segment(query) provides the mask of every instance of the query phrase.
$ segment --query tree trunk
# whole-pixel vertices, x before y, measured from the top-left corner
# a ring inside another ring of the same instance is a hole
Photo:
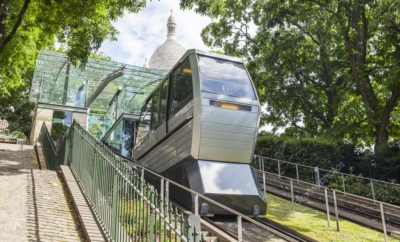
[[[388,128],[383,126],[385,125],[380,125],[380,126],[375,133],[375,137],[374,150],[375,153],[379,153],[384,147],[387,144],[389,136],[387,129]]]
[[[6,0],[0,0],[0,46],[3,41],[4,41],[5,37],[6,24],[7,10],[7,4]]]
[[[11,30],[7,35],[6,31],[6,18],[0,21],[4,21],[4,28],[0,30],[4,32],[1,37],[0,40],[0,53],[1,53],[9,42],[13,39],[16,34],[18,29],[22,23],[23,20],[26,12],[31,1],[32,0],[25,0],[23,5],[13,26]],[[5,16],[7,13],[7,0],[1,0],[0,4],[4,4]],[[4,17],[2,16],[0,16],[0,17]]]
[[[379,124],[376,126],[375,141],[375,145],[374,149],[375,153],[381,151],[385,144],[387,144],[389,136],[388,129],[390,122],[390,115],[395,107],[396,107],[397,103],[400,98],[400,87],[393,87],[391,95],[386,104],[386,105],[381,113],[380,120]]]

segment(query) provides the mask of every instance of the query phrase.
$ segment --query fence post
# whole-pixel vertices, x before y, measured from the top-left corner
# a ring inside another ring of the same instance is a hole
[[[314,168],[315,176],[315,181],[316,185],[320,186],[320,177],[319,168],[317,167]]]
[[[325,190],[325,194],[326,208],[327,217],[328,227],[330,227],[330,214],[329,207],[328,192],[326,188],[323,190]]]
[[[118,194],[118,174],[114,173],[113,194],[112,192],[112,215],[111,232],[111,237],[113,241],[118,241],[117,237],[116,239],[117,234],[116,229],[117,231],[118,221],[118,208],[117,204]]]
[[[195,211],[195,215],[198,216],[199,214],[199,198],[198,194],[195,194],[195,206],[194,207]]]
[[[258,162],[260,171],[261,169],[261,158],[262,157],[258,156]]]
[[[74,133],[75,133],[74,131],[75,127],[73,126],[71,126],[71,133],[69,139],[69,143],[70,143],[69,147],[68,158],[68,162],[69,163],[65,164],[71,166],[72,162],[73,146]]]
[[[385,219],[384,210],[382,202],[378,203],[380,204],[380,208],[382,223],[384,234],[384,241],[387,242],[387,238],[386,223]]]
[[[346,193],[345,181],[344,176],[345,175],[341,174],[342,182],[343,192]]]
[[[374,202],[375,202],[376,198],[375,197],[375,193],[374,189],[373,182],[374,181],[370,180],[371,189]]]
[[[242,242],[243,241],[242,238],[242,218],[241,216],[237,216],[238,232],[238,242]]]
[[[267,191],[266,190],[266,177],[264,172],[262,173],[263,177],[263,185],[264,195],[265,195]]]
[[[164,194],[164,179],[163,177],[160,181],[160,205],[161,213],[163,212],[164,208],[164,197],[165,199]]]
[[[278,161],[278,175],[280,179],[281,176],[281,169],[280,162],[278,159],[277,163]]]
[[[294,194],[293,181],[294,180],[290,179],[290,186],[291,194],[292,208],[292,213],[294,209]]]
[[[339,218],[337,204],[336,196],[336,192],[334,189],[333,193],[334,205],[336,220],[337,231],[340,232],[340,229]]]
[[[91,186],[92,192],[92,199],[95,204],[96,204],[97,200],[97,166],[97,151],[96,149],[97,147],[95,143],[94,150],[94,156],[92,161],[93,163],[92,170],[93,168],[92,177],[92,188]]]
[[[261,157],[262,169],[263,172],[265,172],[265,166],[264,159],[265,158]]]
[[[295,166],[296,168],[296,178],[298,182],[299,180],[299,176],[298,165],[296,162]]]
[[[144,175],[145,171],[143,167],[141,169],[141,182],[144,183]]]
[[[169,204],[169,182],[167,179],[165,186],[165,204]]]

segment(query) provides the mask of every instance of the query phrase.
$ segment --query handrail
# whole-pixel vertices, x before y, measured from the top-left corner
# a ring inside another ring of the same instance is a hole
[[[391,200],[399,203],[397,194],[400,194],[400,184],[383,181],[344,173],[338,171],[334,169],[330,170],[300,164],[277,159],[273,158],[255,155],[252,165],[256,169],[260,171],[278,175],[280,177],[284,177],[309,184],[317,185],[323,187],[332,188],[339,185],[335,183],[330,184],[326,180],[336,176],[341,179],[341,184],[338,186],[342,186],[342,192],[346,194],[350,194],[374,201],[380,201],[386,204],[390,204],[392,203],[386,202]],[[389,197],[384,196],[384,199],[378,199],[378,197],[382,195],[379,192],[379,186],[392,186],[392,187],[396,193]],[[355,179],[359,179],[362,185],[361,189],[365,189],[360,191],[351,191],[352,185],[356,183],[350,182],[345,178]],[[289,170],[297,172],[295,173],[296,178],[283,175],[288,171],[285,171],[283,164],[290,164]],[[299,168],[307,168],[312,173],[311,178],[308,173],[307,180],[299,172]],[[271,168],[271,163],[267,163],[268,160],[277,162],[277,174],[275,173],[273,168]],[[315,181],[316,184],[309,182],[310,179]],[[323,180],[325,184],[320,184]],[[323,175],[324,171],[328,174]],[[392,204],[393,206],[398,206],[393,204]]]
[[[45,142],[51,141],[50,150],[56,160],[51,168],[56,169],[61,164],[68,164],[71,168],[89,202],[90,202],[106,234],[110,240],[119,241],[130,241],[130,236],[143,237],[156,233],[159,238],[167,236],[166,230],[178,237],[180,241],[204,241],[200,229],[200,225],[191,224],[190,219],[183,219],[183,212],[171,204],[169,197],[169,187],[175,187],[189,194],[195,198],[195,207],[194,216],[199,216],[199,199],[214,205],[238,217],[238,223],[244,219],[255,225],[289,241],[295,241],[286,235],[267,226],[248,216],[234,210],[226,206],[161,175],[134,162],[134,170],[130,165],[132,161],[121,157],[104,144],[90,135],[87,131],[74,121],[63,139],[58,151],[52,142],[48,130],[44,124],[42,128],[40,141]],[[144,180],[145,174],[153,176],[160,180],[160,193]],[[132,216],[136,219],[134,225],[125,220]],[[242,227],[238,224],[238,235],[242,233]],[[142,229],[148,232],[144,236]],[[144,219],[148,222],[139,222]]]
[[[366,177],[361,176],[347,173],[340,172],[336,170],[330,170],[318,167],[319,170],[336,173],[341,175],[350,176],[355,178],[362,179],[372,180],[377,182],[384,183],[392,185],[399,186],[400,188],[400,184],[395,182],[390,182],[382,180]],[[297,165],[301,167],[304,167],[314,169],[315,167],[297,163],[291,162],[273,158],[267,157],[265,156],[255,155],[255,157],[258,157],[271,160],[277,161],[293,165]]]
[[[365,197],[356,195],[356,194],[347,193],[336,189],[332,189],[328,187],[323,186],[319,186],[308,182],[294,179],[290,177],[284,176],[281,175],[281,178],[295,181],[297,183],[301,183],[306,185],[311,186],[315,188],[325,189],[325,188],[329,190],[336,191],[336,193],[340,193],[347,196],[352,197],[358,198],[371,202],[375,203],[377,202],[381,203],[386,206],[391,207],[400,211],[400,206],[392,204],[382,201],[374,200],[370,198]],[[278,177],[278,175],[270,172],[259,170],[257,168],[257,171],[263,173],[274,176]]]

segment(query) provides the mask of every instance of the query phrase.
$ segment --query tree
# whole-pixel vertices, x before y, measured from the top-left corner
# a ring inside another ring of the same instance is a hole
[[[66,52],[72,64],[85,65],[90,55],[98,49],[103,41],[107,39],[115,39],[117,31],[111,23],[126,12],[136,12],[145,6],[145,0],[70,0],[66,1],[50,0],[0,0],[0,74],[2,81],[0,85],[0,108],[7,113],[2,113],[0,117],[12,118],[16,103],[29,103],[27,95],[37,55],[42,48],[54,49],[55,41],[66,45]],[[23,117],[30,120],[29,116],[24,113]],[[19,127],[24,131],[27,127]],[[21,121],[25,125],[30,125]]]
[[[400,24],[399,2],[386,0],[373,1],[363,0],[358,1],[344,0],[329,1],[325,0],[244,0],[240,1],[226,0],[201,1],[197,0],[181,0],[181,6],[185,8],[194,8],[197,12],[210,16],[215,20],[202,31],[203,40],[210,46],[224,49],[227,54],[242,56],[248,60],[248,68],[255,82],[262,101],[267,103],[267,113],[263,118],[276,126],[290,126],[286,131],[298,136],[317,136],[322,135],[334,138],[352,137],[363,141],[367,143],[372,139],[375,144],[375,150],[379,151],[387,142],[390,134],[398,139],[398,131],[394,131],[400,120],[398,116],[398,100],[400,96],[400,78],[398,66],[400,42],[399,28]]]

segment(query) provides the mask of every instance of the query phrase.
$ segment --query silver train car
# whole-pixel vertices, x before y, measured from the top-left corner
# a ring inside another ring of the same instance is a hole
[[[250,215],[264,214],[266,210],[266,201],[254,171],[250,164],[253,158],[257,136],[260,113],[260,104],[253,84],[250,77],[241,60],[233,57],[195,50],[188,50],[166,77],[150,95],[146,100],[141,112],[134,148],[134,159],[141,165],[146,167],[243,213]],[[169,194],[187,208],[193,210],[194,201],[191,196],[184,197],[180,191],[171,190]],[[226,213],[201,200],[201,213],[214,214],[221,214]]]

